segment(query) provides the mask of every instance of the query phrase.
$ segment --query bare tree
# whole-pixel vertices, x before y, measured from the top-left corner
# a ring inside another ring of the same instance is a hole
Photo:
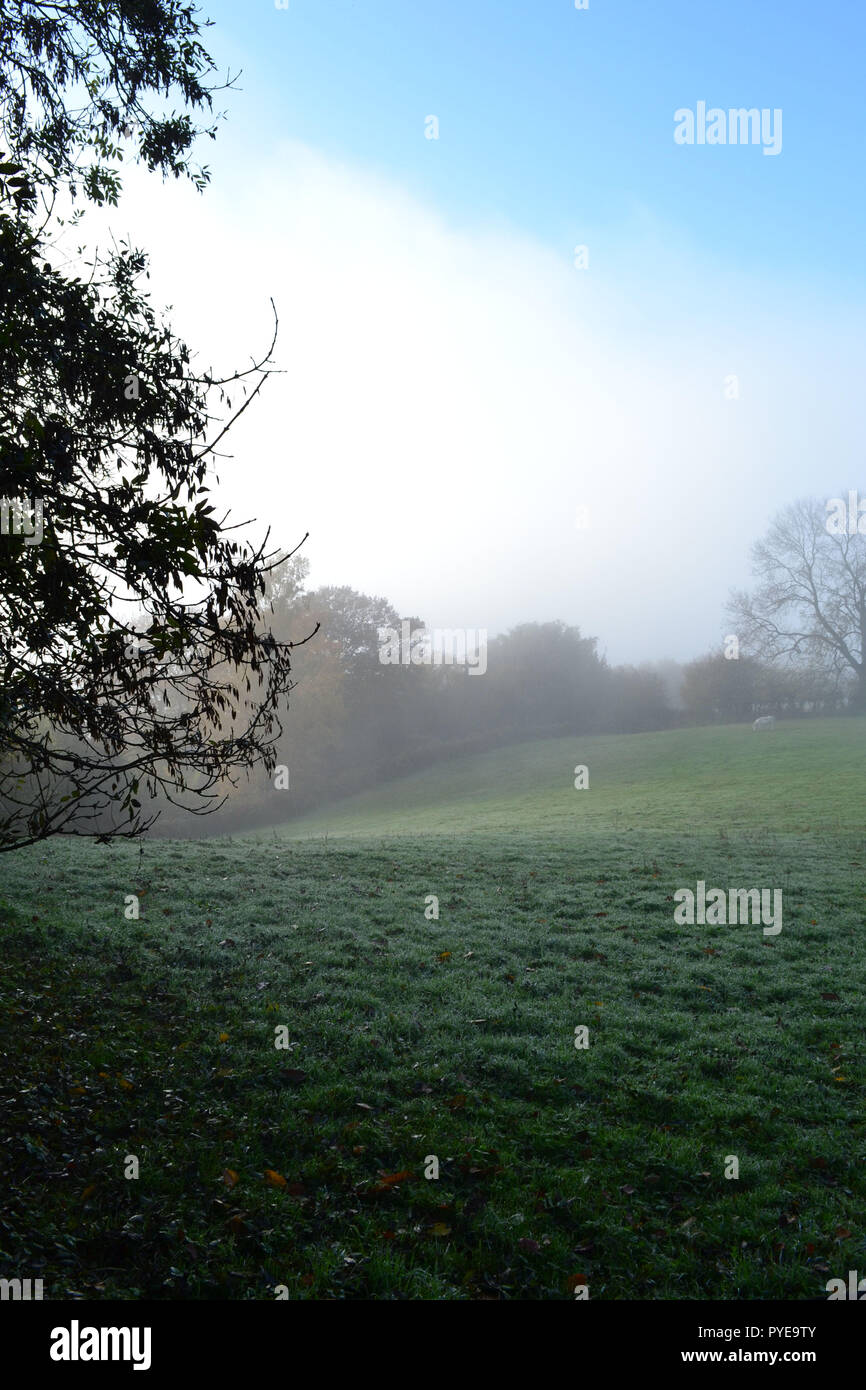
[[[832,529],[829,505],[813,498],[799,500],[778,514],[765,537],[752,549],[753,571],[759,583],[753,592],[734,591],[728,607],[743,649],[766,660],[797,666],[816,666],[830,673],[840,686],[854,679],[853,707],[866,712],[866,537],[858,531],[850,535],[847,528]]]

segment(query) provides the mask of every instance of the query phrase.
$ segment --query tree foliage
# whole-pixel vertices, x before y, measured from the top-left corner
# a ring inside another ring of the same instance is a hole
[[[0,125],[9,157],[0,168],[0,488],[4,534],[0,535],[0,851],[60,832],[139,835],[152,821],[157,796],[202,814],[218,805],[221,787],[245,767],[271,766],[290,679],[291,642],[279,641],[263,622],[268,573],[284,556],[240,539],[211,501],[217,446],[271,372],[271,352],[226,379],[193,369],[189,350],[155,312],[141,286],[147,258],[128,244],[93,262],[86,277],[53,266],[50,239],[34,213],[65,181],[95,201],[114,201],[119,185],[109,133],[131,117],[141,122],[140,155],[151,169],[184,174],[194,129],[188,116],[149,115],[145,100],[178,91],[194,109],[211,101],[201,77],[213,66],[199,43],[193,9],[168,0],[137,4],[81,3],[73,7],[0,0]],[[14,509],[35,511],[41,507],[40,536],[14,524]]]
[[[62,183],[97,203],[116,203],[120,189],[119,167],[130,147],[150,170],[189,176],[201,187],[208,179],[207,170],[191,165],[188,155],[198,133],[215,134],[214,124],[198,126],[194,114],[211,117],[215,87],[207,84],[215,65],[198,37],[209,22],[200,19],[194,6],[167,0],[79,0],[73,5],[45,0],[0,0],[0,122],[9,159],[21,165],[35,186],[55,191]],[[154,96],[165,104],[179,99],[182,110],[154,110]]]

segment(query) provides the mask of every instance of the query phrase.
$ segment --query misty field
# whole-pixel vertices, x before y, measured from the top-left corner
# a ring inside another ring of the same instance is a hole
[[[863,719],[794,722],[757,736],[746,726],[532,743],[421,772],[308,819],[247,837],[102,845],[57,841],[4,857],[0,901],[4,1132],[1,1261],[45,1281],[45,1297],[273,1299],[279,1285],[293,1298],[571,1299],[584,1283],[591,1299],[826,1299],[826,1280],[866,1266],[863,1037],[866,991],[866,743]],[[782,889],[784,928],[771,937],[758,925],[676,926],[673,894],[702,880],[709,886]],[[589,766],[589,790],[573,789],[575,765]],[[438,897],[439,920],[424,917],[429,894]],[[575,1048],[575,1028],[589,1028],[589,1048]],[[738,1157],[739,1178],[725,1178],[729,1155]],[[129,1155],[138,1157],[139,1177],[124,1177]],[[123,915],[134,893],[141,918]],[[290,1047],[274,1047],[284,1025]]]

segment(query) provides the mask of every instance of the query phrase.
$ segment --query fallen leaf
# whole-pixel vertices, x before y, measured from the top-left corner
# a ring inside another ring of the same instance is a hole
[[[274,1170],[265,1170],[264,1177],[268,1184],[276,1188],[284,1188],[288,1185],[286,1179],[280,1174]]]
[[[402,1170],[391,1174],[380,1173],[380,1182],[375,1186],[374,1190],[379,1191],[386,1191],[403,1182],[411,1178],[412,1174],[410,1170]]]
[[[429,1227],[429,1234],[438,1237],[444,1237],[449,1235],[452,1229],[446,1224],[438,1221]]]
[[[219,1035],[218,1040],[221,1043],[227,1042],[229,1039],[229,1034],[225,1032],[221,1032]]]
[[[229,1188],[233,1188],[239,1180],[239,1176],[237,1172],[228,1168],[223,1171],[222,1178],[223,1183]]]

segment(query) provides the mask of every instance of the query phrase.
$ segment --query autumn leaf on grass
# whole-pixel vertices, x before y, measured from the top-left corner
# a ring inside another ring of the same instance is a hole
[[[381,1174],[379,1183],[374,1186],[373,1191],[389,1191],[398,1184],[411,1178],[412,1174],[410,1170],[402,1170],[391,1174]]]
[[[523,1237],[517,1242],[520,1249],[528,1253],[538,1253],[541,1247],[538,1242],[533,1239],[527,1237]]]
[[[86,1201],[96,1190],[96,1184],[91,1184],[84,1189],[81,1195],[81,1200]]]
[[[438,960],[441,962],[445,962],[451,958],[451,951],[444,951],[438,954]]]
[[[120,1085],[124,1090],[129,1091],[133,1089],[133,1083],[121,1076],[119,1074],[117,1078]]]
[[[227,1042],[229,1039],[229,1034],[225,1032],[221,1032],[218,1037],[218,1041],[221,1043]]]
[[[233,1188],[239,1180],[239,1176],[237,1172],[229,1168],[227,1168],[223,1171],[222,1178],[223,1183],[229,1188]]]
[[[435,1237],[443,1237],[448,1236],[451,1232],[451,1228],[447,1224],[440,1222],[436,1222],[428,1228],[429,1234]]]
[[[851,1238],[851,1230],[841,1226],[835,1230],[835,1239],[840,1241]]]
[[[274,1170],[265,1170],[264,1175],[266,1182],[273,1187],[278,1188],[285,1188],[287,1185],[287,1180],[279,1173]]]
[[[567,1280],[567,1287],[570,1292],[574,1292],[577,1287],[587,1284],[587,1276],[583,1273],[575,1273]]]
[[[457,1110],[465,1108],[467,1099],[466,1093],[459,1093],[450,1100],[446,1102],[447,1107],[452,1110]]]

